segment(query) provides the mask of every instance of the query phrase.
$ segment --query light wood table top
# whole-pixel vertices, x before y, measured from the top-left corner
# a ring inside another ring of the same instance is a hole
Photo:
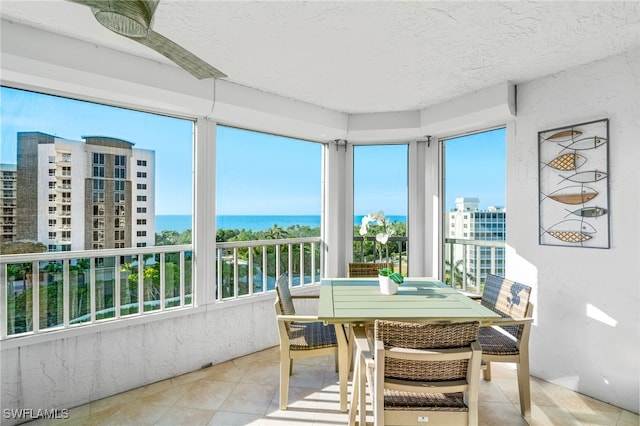
[[[433,278],[405,278],[396,295],[385,295],[380,292],[377,278],[338,278],[336,279],[322,279],[321,284],[318,318],[327,323],[372,323],[377,319],[384,319],[402,321],[466,321],[477,320],[483,323],[489,323],[500,316],[456,290]]]

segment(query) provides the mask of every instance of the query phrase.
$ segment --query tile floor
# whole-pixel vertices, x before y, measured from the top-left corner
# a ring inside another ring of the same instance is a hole
[[[339,413],[337,375],[334,369],[334,360],[330,356],[296,361],[291,382],[288,411],[278,410],[279,366],[279,353],[276,347],[100,400],[71,409],[69,419],[52,421],[36,420],[28,425],[63,425],[67,426],[88,425],[166,425],[171,426],[224,425],[312,425],[319,426],[342,425],[347,424],[347,414]],[[532,400],[532,418],[528,423],[520,416],[514,364],[493,364],[492,368],[493,378],[491,382],[481,381],[479,417],[481,425],[629,425],[638,426],[640,422],[638,415],[535,378],[531,380]]]

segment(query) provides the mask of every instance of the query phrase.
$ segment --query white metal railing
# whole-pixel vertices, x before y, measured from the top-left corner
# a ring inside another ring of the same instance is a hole
[[[353,256],[354,262],[364,262],[377,260],[384,261],[391,261],[394,265],[394,270],[406,276],[409,268],[408,261],[408,243],[409,241],[407,236],[391,236],[388,240],[388,245],[393,247],[389,250],[389,254],[387,257],[387,251],[381,253],[379,245],[375,242],[375,238],[369,237],[365,240],[362,236],[353,236],[354,248]],[[372,257],[368,258],[365,254],[365,244],[374,244],[374,249]]]
[[[174,309],[194,306],[193,292],[194,288],[192,263],[193,255],[191,244],[136,248],[6,255],[0,256],[0,309],[0,339],[12,338],[84,326]],[[306,286],[319,283],[321,277],[322,253],[320,237],[300,238],[216,243],[216,261],[215,300],[224,301],[263,294],[274,289],[278,275],[289,272],[289,283],[291,287]]]
[[[216,299],[223,300],[263,293],[274,289],[277,278],[284,272],[289,272],[289,286],[304,286],[318,283],[321,277],[320,268],[323,262],[320,237],[281,239],[250,241],[226,242],[216,244]]]
[[[505,241],[487,240],[473,240],[449,238],[445,238],[444,259],[443,273],[445,282],[449,285],[467,291],[478,293],[482,292],[485,278],[488,273],[502,276],[504,272]]]
[[[176,246],[160,246],[141,248],[7,255],[0,256],[0,309],[0,338],[16,337],[69,328],[184,307],[193,305],[192,258],[192,247],[188,245]]]

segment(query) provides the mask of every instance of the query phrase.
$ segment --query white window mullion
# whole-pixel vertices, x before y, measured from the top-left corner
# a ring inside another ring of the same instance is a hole
[[[194,269],[193,296],[194,306],[207,304],[215,301],[216,266],[221,264],[214,261],[216,254],[215,198],[216,176],[216,123],[204,117],[199,117],[196,122],[196,130],[194,154],[194,206],[193,259]],[[221,289],[218,289],[218,297],[221,297]]]

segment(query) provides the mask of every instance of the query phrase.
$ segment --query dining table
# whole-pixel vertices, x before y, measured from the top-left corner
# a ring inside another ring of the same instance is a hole
[[[396,294],[391,295],[381,294],[378,278],[325,278],[321,280],[318,314],[318,319],[335,326],[338,346],[338,363],[340,398],[340,412],[347,412],[348,377],[350,368],[350,353],[353,349],[353,327],[365,327],[371,325],[378,319],[413,322],[445,322],[478,321],[483,325],[488,325],[501,316],[457,290],[434,278],[426,277],[405,277]]]

